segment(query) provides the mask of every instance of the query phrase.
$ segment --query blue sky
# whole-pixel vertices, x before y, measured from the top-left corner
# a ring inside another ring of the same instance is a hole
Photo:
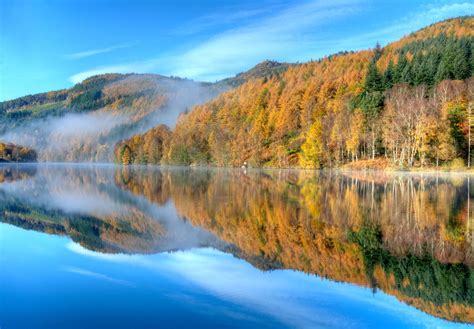
[[[378,1],[374,0],[313,0],[299,1],[271,0],[255,1],[247,0],[209,1],[160,1],[142,0],[130,1],[72,0],[68,1],[12,0],[0,0],[0,101],[24,95],[69,87],[89,76],[102,73],[150,72],[208,81],[218,80],[248,69],[264,59],[294,62],[315,59],[342,50],[357,50],[371,47],[377,42],[385,44],[424,26],[449,17],[474,14],[474,1],[464,0],[429,1],[403,0]]]

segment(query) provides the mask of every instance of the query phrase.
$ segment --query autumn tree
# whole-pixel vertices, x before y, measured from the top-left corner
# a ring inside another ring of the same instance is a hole
[[[300,159],[300,163],[302,167],[307,168],[319,168],[323,165],[322,156],[323,152],[322,137],[323,132],[322,125],[320,120],[316,120],[311,126],[306,136],[306,139],[302,146],[302,151]]]
[[[359,147],[362,141],[362,137],[364,125],[364,115],[360,109],[355,109],[351,117],[349,135],[347,143],[347,150],[351,155],[351,161],[358,160]]]
[[[121,163],[125,165],[131,164],[132,162],[131,152],[129,147],[127,146],[129,145],[126,145],[122,148],[121,153]]]

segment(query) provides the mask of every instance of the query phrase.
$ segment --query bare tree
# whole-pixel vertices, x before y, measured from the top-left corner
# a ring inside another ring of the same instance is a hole
[[[428,118],[436,113],[433,98],[429,96],[427,88],[424,86],[413,88],[407,85],[398,85],[393,88],[387,96],[387,109],[384,114],[384,141],[388,148],[391,148],[393,159],[401,165],[413,166],[415,159],[419,152],[422,145]]]
[[[474,127],[474,115],[473,111],[474,93],[474,78],[471,78],[466,81],[467,98],[468,98],[467,110],[468,132],[468,167],[472,166],[471,165],[471,137],[472,133],[471,131]]]

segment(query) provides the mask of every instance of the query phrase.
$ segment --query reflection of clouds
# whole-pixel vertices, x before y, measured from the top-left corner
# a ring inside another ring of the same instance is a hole
[[[117,254],[111,255],[90,251],[74,243],[69,243],[66,248],[75,253],[100,260],[139,266],[180,280],[184,279],[203,289],[215,297],[258,311],[292,327],[299,328],[358,328],[364,325],[364,320],[373,317],[381,321],[392,321],[404,326],[427,328],[449,328],[462,326],[461,324],[451,323],[433,317],[400,302],[394,297],[382,293],[372,294],[372,290],[345,283],[338,283],[297,272],[288,270],[280,270],[269,272],[262,272],[244,261],[219,251],[207,248],[148,256]],[[200,307],[200,302],[192,296],[179,294],[175,297],[185,303],[195,304]],[[244,315],[237,311],[231,317],[238,318]],[[221,311],[226,314],[229,310]]]
[[[329,308],[312,303],[313,298],[317,298],[317,294],[306,290],[308,281],[302,276],[303,281],[293,280],[288,280],[287,274],[292,275],[291,271],[261,272],[243,261],[212,249],[199,249],[191,252],[177,253],[168,258],[167,268],[171,268],[182,276],[220,298],[249,306],[254,309],[269,315],[289,325],[300,328],[352,327],[351,320],[342,314],[338,314]]]
[[[88,214],[98,216],[105,216],[120,213],[123,217],[129,214],[129,207],[121,204],[115,200],[108,194],[100,189],[99,185],[75,180],[80,173],[79,171],[74,171],[74,177],[69,177],[60,175],[56,176],[49,176],[47,171],[43,171],[38,175],[29,181],[18,181],[8,184],[0,184],[0,190],[18,199],[22,202],[47,209],[58,209],[68,213],[73,213]]]
[[[129,214],[129,208],[118,204],[103,194],[88,190],[76,190],[74,191],[69,190],[65,191],[53,191],[49,196],[51,198],[44,203],[55,208],[61,209],[67,212],[76,213],[86,213],[93,214],[97,216],[104,216],[119,213],[123,216]]]
[[[66,267],[62,269],[67,272],[73,273],[85,276],[92,277],[121,285],[130,286],[135,286],[134,284],[125,280],[118,279],[99,273],[76,267]]]
[[[110,254],[92,251],[83,247],[77,243],[73,242],[69,242],[66,246],[66,248],[73,252],[77,254],[94,258],[104,260],[115,262],[132,263],[139,263],[142,256],[137,255],[131,256],[133,255],[121,254]]]
[[[191,305],[194,312],[197,312],[204,315],[213,317],[218,313],[220,317],[231,318],[240,321],[247,321],[257,323],[265,320],[258,316],[259,315],[250,314],[244,310],[236,307],[229,307],[229,305],[221,304],[217,304],[211,300],[204,299],[191,293],[175,292],[163,294],[168,298],[172,300],[176,301],[181,304]],[[233,303],[232,306],[236,306]]]

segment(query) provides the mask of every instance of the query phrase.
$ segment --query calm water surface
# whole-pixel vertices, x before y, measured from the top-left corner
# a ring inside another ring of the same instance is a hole
[[[0,328],[381,328],[470,328],[474,320],[474,178],[458,175],[439,175],[364,173],[317,173],[313,172],[122,167],[82,165],[1,165],[0,170]]]

